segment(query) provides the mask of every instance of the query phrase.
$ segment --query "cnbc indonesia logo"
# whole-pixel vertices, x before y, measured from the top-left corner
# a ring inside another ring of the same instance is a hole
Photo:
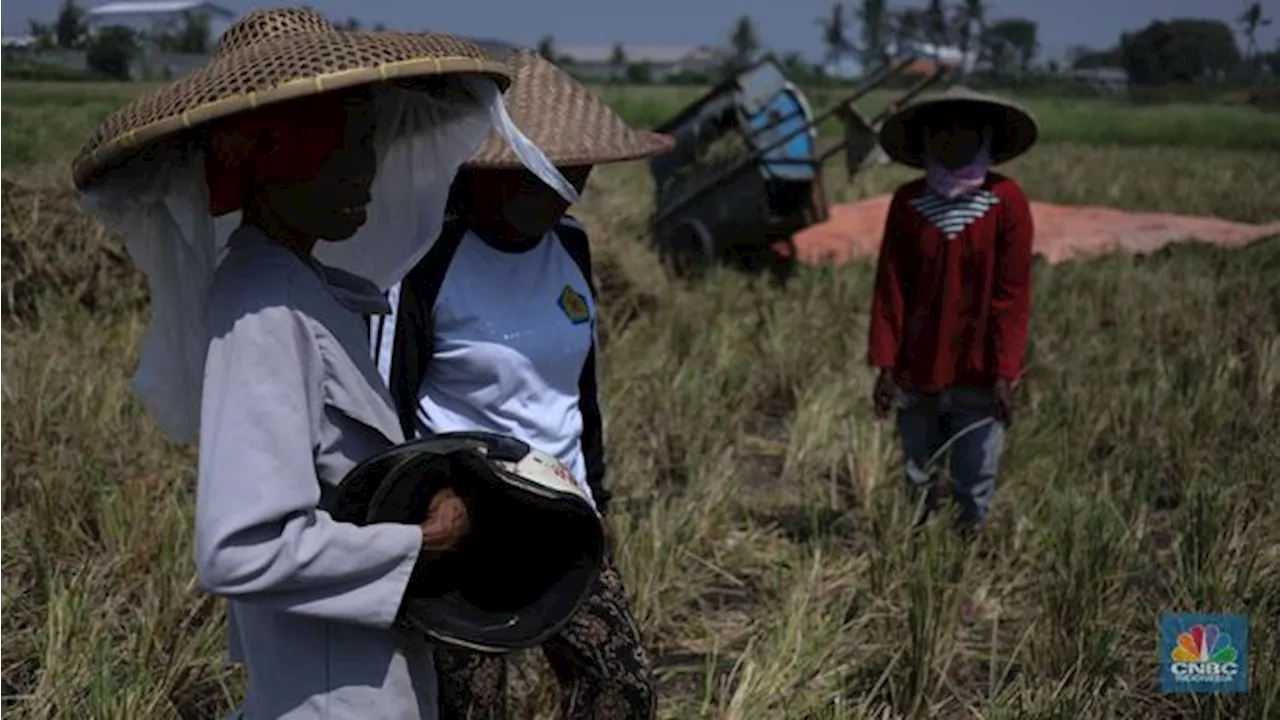
[[[1237,650],[1233,645],[1231,635],[1223,631],[1215,624],[1196,624],[1186,631],[1178,634],[1175,645],[1170,654],[1169,670],[1175,682],[1214,683],[1229,683],[1235,681],[1240,672]]]

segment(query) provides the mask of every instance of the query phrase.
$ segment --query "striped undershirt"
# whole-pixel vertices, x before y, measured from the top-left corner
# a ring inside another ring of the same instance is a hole
[[[949,200],[930,190],[911,200],[910,205],[924,217],[938,228],[948,240],[953,239],[972,223],[981,218],[1000,202],[996,193],[983,189],[968,195]]]

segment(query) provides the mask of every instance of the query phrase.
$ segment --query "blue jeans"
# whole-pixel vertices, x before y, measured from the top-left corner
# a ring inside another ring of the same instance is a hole
[[[924,490],[924,520],[936,511],[938,502],[937,489],[933,481],[939,466],[948,460],[958,511],[957,523],[961,530],[978,528],[986,523],[995,490],[999,457],[1003,447],[1004,425],[995,420],[993,393],[989,389],[957,386],[935,394],[900,393],[897,405],[897,423],[906,463],[906,482],[914,497]],[[932,468],[927,466],[930,460],[949,439],[980,420],[987,423],[970,430],[956,440]]]

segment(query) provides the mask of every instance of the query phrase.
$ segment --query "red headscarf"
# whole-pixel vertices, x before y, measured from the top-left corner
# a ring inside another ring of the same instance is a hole
[[[343,93],[327,93],[322,95],[276,104],[235,115],[221,122],[210,132],[205,165],[205,174],[210,193],[210,212],[216,217],[242,208],[246,200],[250,177],[265,183],[292,183],[310,180],[318,175],[325,162],[342,141],[344,132]]]

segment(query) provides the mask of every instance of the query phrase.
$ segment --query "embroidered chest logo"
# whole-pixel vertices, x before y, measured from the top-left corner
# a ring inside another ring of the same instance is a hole
[[[561,293],[557,304],[564,313],[573,324],[580,324],[590,320],[590,311],[585,297],[574,290],[571,286],[566,284]]]
[[[999,204],[999,197],[987,190],[980,190],[968,196],[948,200],[930,191],[910,201],[910,205],[927,220],[938,228],[948,240],[954,239],[970,225],[983,217],[994,207]]]

